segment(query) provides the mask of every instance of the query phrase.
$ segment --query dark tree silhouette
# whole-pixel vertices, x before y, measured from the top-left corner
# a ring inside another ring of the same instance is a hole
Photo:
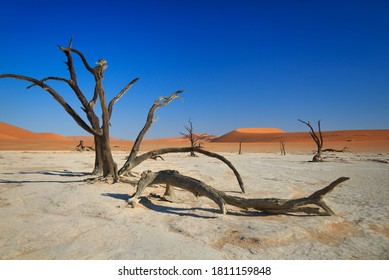
[[[180,132],[181,136],[182,135],[189,140],[192,148],[202,148],[202,143],[200,142],[199,141],[204,138],[204,134],[198,135],[197,136],[194,132],[193,125],[191,119],[189,119],[189,126],[184,126],[187,131],[187,133],[184,133]],[[197,155],[193,152],[195,151],[191,151],[190,154],[191,157],[196,157]]]
[[[309,121],[307,122],[300,119],[297,119],[301,122],[305,124],[310,128],[310,132],[309,132],[317,147],[317,151],[315,155],[312,160],[314,162],[322,162],[323,160],[321,155],[322,151],[323,143],[323,138],[321,130],[320,119],[318,122],[318,129],[319,135],[317,135],[310,123]]]

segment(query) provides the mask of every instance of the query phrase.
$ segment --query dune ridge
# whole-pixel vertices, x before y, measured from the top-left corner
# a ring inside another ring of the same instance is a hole
[[[233,131],[235,131],[241,133],[282,133],[286,132],[278,128],[239,128]]]

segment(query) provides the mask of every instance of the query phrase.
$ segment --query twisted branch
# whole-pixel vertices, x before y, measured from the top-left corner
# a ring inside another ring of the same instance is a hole
[[[173,186],[190,191],[196,196],[204,196],[209,198],[215,202],[219,207],[223,214],[227,213],[226,204],[245,209],[252,209],[270,214],[283,214],[295,212],[301,212],[309,214],[324,215],[336,215],[324,202],[324,195],[332,191],[338,185],[349,179],[348,177],[341,177],[331,183],[322,189],[315,192],[311,196],[295,199],[261,198],[247,198],[231,196],[208,185],[203,182],[193,178],[179,174],[177,170],[163,170],[158,172],[144,171],[138,183],[136,192],[128,201],[129,205],[136,206],[145,188],[151,185],[158,184],[165,184],[168,186]],[[324,212],[317,208],[306,206],[311,204],[319,206]]]

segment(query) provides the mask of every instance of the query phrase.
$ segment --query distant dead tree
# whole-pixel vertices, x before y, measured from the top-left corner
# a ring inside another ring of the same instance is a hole
[[[240,156],[242,153],[242,143],[240,140],[239,144],[239,148],[238,153]]]
[[[76,146],[76,150],[79,151],[85,151],[86,149],[86,147],[84,145],[83,140],[80,140],[80,143]]]
[[[283,139],[281,137],[280,142],[280,147],[281,155],[286,155],[285,144]]]
[[[184,126],[187,131],[187,133],[184,133],[180,132],[181,136],[182,135],[189,140],[192,148],[202,148],[202,143],[200,142],[199,141],[204,138],[204,134],[198,135],[197,136],[194,132],[193,125],[191,119],[189,119],[189,126]],[[197,157],[197,155],[193,152],[195,151],[191,151],[190,154],[191,157]]]
[[[317,151],[312,161],[315,162],[322,162],[323,160],[321,155],[322,151],[323,143],[323,138],[321,130],[320,119],[318,122],[318,129],[319,135],[317,135],[310,123],[309,121],[307,122],[300,119],[298,119],[298,120],[306,125],[310,128],[310,134],[317,146]]]
[[[91,145],[93,146],[86,146],[84,145],[84,141],[82,140],[80,140],[80,143],[76,146],[75,150],[78,151],[82,152],[83,151],[95,151],[95,149],[93,147],[94,144]]]

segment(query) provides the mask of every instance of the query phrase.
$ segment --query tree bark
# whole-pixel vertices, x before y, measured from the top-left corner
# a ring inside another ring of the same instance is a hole
[[[94,69],[94,73],[96,84],[95,91],[99,96],[102,113],[102,129],[103,133],[99,138],[101,146],[102,151],[103,171],[103,177],[107,178],[108,177],[112,176],[115,183],[119,180],[117,165],[114,161],[112,154],[110,142],[110,135],[109,131],[110,119],[110,115],[107,104],[106,99],[105,93],[103,87],[102,82],[104,75],[105,70],[107,67],[105,59],[100,59],[97,66]]]
[[[197,196],[204,196],[214,201],[219,207],[223,214],[228,213],[227,205],[231,205],[243,209],[252,209],[269,214],[283,214],[299,212],[318,215],[336,215],[324,201],[324,196],[333,190],[337,186],[350,178],[346,177],[341,177],[331,183],[327,186],[315,192],[309,196],[295,199],[263,198],[247,198],[231,196],[208,185],[203,182],[193,178],[179,174],[177,170],[163,170],[158,172],[144,171],[137,185],[137,189],[134,195],[128,200],[128,204],[135,208],[145,188],[151,185],[158,184],[165,184],[187,190]],[[310,206],[308,205],[315,205],[320,208]]]

